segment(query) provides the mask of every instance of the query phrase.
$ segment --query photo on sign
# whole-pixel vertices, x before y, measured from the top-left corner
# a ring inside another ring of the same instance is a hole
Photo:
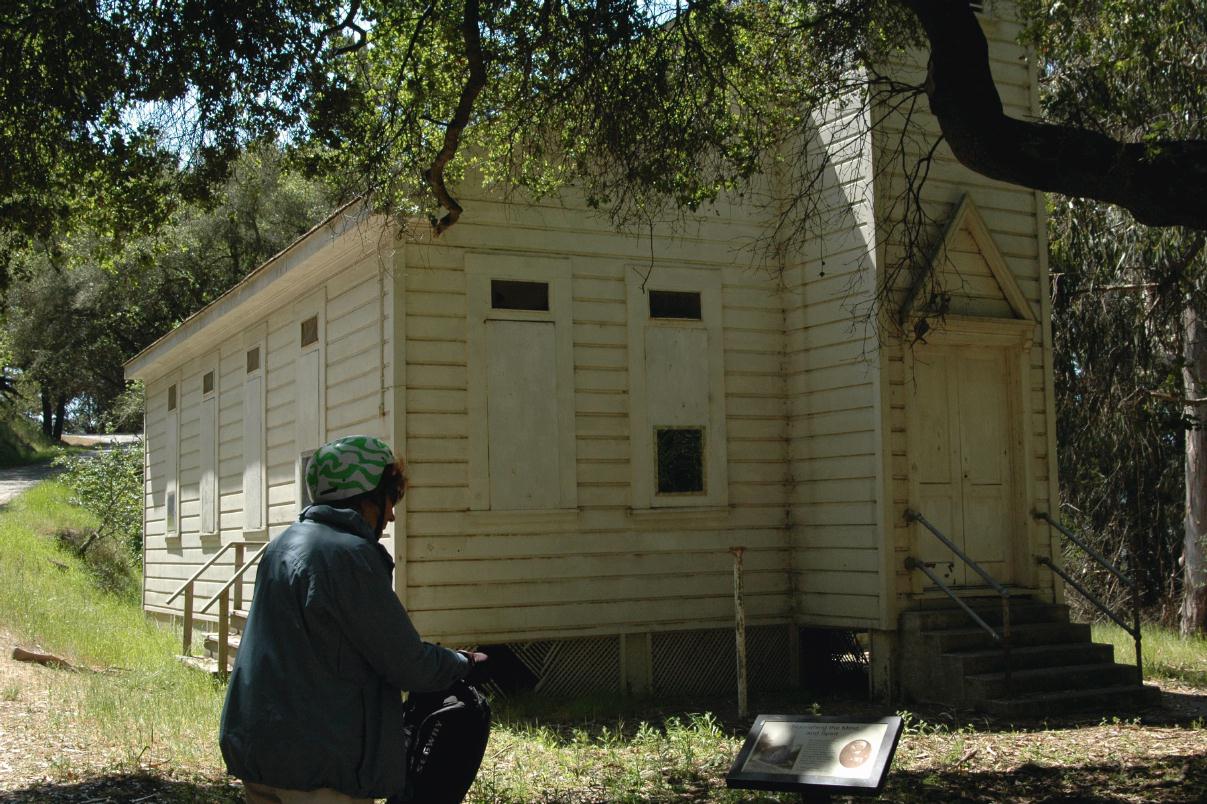
[[[871,761],[878,753],[887,732],[885,723],[811,723],[768,721],[763,726],[743,767],[743,772],[803,774],[852,779],[867,778],[875,771]]]

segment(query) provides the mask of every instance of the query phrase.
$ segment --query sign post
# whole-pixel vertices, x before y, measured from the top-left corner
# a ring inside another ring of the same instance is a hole
[[[801,793],[808,802],[828,802],[833,794],[875,796],[882,791],[902,730],[901,717],[866,718],[822,717],[806,715],[758,715],[726,779],[727,787]]]

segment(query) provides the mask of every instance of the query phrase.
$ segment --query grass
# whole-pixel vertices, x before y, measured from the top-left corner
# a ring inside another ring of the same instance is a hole
[[[10,405],[0,403],[0,468],[47,461],[60,453],[61,447],[45,436],[38,427],[14,410]]]
[[[212,769],[222,767],[214,739],[223,690],[204,675],[189,670],[175,661],[179,640],[173,632],[149,621],[141,610],[138,577],[121,589],[102,583],[55,534],[89,529],[95,524],[85,512],[67,504],[68,489],[57,483],[45,482],[13,501],[0,514],[0,622],[26,644],[32,644],[80,665],[112,671],[103,673],[63,674],[56,693],[73,720],[81,721],[113,754],[133,761],[137,758]],[[5,695],[20,696],[20,690],[5,691]]]
[[[1199,636],[1183,638],[1175,631],[1152,625],[1141,625],[1141,648],[1145,678],[1152,680],[1168,680],[1181,682],[1200,687],[1207,687],[1207,637]],[[1097,623],[1092,626],[1093,641],[1114,644],[1116,662],[1135,664],[1135,645],[1133,637],[1113,623]]]
[[[40,782],[14,786],[0,778],[0,798],[14,802],[93,801],[238,802],[242,793],[227,780],[215,741],[224,690],[206,677],[176,664],[177,635],[146,620],[135,585],[105,589],[56,533],[93,527],[87,515],[67,504],[67,490],[47,481],[0,510],[0,625],[23,641],[83,665],[114,670],[98,674],[43,670],[54,704],[33,740],[44,761]],[[898,802],[965,801],[1062,801],[1195,802],[1207,797],[1207,738],[1203,716],[1136,715],[1013,726],[947,711],[901,712],[907,726],[882,800]],[[495,724],[484,762],[468,801],[478,804],[546,802],[762,802],[799,800],[794,796],[726,789],[724,778],[751,722],[734,716],[732,700],[634,702],[595,697],[567,703],[515,699],[495,702]],[[1145,634],[1147,663],[1164,677],[1193,681],[1207,661],[1207,647],[1202,640],[1184,644],[1156,631]],[[754,702],[754,711],[884,715],[893,711],[864,701],[797,696]],[[0,711],[19,711],[37,698],[39,690],[0,680]],[[59,735],[70,732],[81,736],[68,746]],[[104,749],[81,755],[78,745]]]

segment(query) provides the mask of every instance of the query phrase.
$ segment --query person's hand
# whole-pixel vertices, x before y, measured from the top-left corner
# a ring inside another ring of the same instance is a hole
[[[458,651],[468,659],[470,667],[464,679],[469,683],[476,684],[485,681],[487,677],[486,663],[488,659],[487,654],[479,652],[469,651]]]

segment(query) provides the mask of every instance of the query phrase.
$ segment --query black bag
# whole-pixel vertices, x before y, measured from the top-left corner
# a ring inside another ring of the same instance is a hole
[[[463,680],[440,692],[410,694],[404,708],[404,731],[408,747],[407,768],[410,795],[407,800],[416,804],[459,804],[464,798],[475,778],[484,755],[490,732],[491,714],[489,703],[476,687]]]

